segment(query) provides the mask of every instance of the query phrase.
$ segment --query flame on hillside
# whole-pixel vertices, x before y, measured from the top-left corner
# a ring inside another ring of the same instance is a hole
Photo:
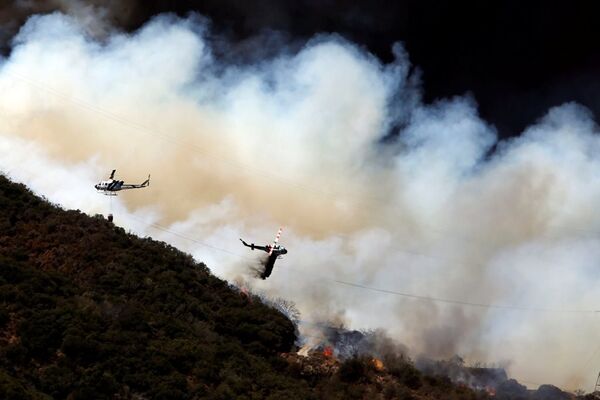
[[[377,358],[373,358],[372,361],[373,365],[377,371],[382,372],[380,371],[384,371],[385,367],[383,362],[379,359]]]

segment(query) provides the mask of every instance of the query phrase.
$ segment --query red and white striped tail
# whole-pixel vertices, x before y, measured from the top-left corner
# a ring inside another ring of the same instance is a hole
[[[278,231],[272,246],[271,247],[270,252],[269,250],[269,254],[270,256],[275,246],[278,242],[282,232],[283,227],[280,227]]]

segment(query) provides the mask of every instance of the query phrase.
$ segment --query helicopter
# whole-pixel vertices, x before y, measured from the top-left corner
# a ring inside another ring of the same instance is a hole
[[[102,181],[94,186],[97,191],[103,192],[103,194],[112,196],[116,196],[118,194],[115,192],[122,190],[143,188],[149,186],[150,182],[150,174],[145,181],[140,184],[128,184],[123,181],[115,180],[114,177],[116,170],[112,170],[112,171],[108,180]]]
[[[253,244],[255,243],[247,244],[244,240],[240,238],[240,240],[244,246],[249,247],[253,250],[256,249],[264,251],[268,253],[268,257],[264,265],[264,271],[260,274],[260,278],[264,280],[270,276],[274,267],[274,264],[277,259],[288,252],[286,248],[278,244],[278,242],[282,232],[282,228],[280,228],[274,240],[272,245],[260,246]]]

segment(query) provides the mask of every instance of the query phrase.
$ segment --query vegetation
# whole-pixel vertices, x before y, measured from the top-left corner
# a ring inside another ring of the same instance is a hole
[[[407,359],[392,356],[385,360],[385,369],[379,367],[368,357],[355,357],[342,362],[310,357],[311,362],[332,365],[330,370],[309,369],[300,356],[286,357],[294,354],[296,337],[295,325],[277,309],[255,298],[251,301],[229,284],[211,275],[205,265],[165,243],[136,237],[113,225],[99,216],[89,217],[78,211],[65,211],[35,196],[23,186],[12,183],[0,175],[0,399],[265,399],[472,399],[486,397],[467,388],[453,385],[448,378],[425,376]],[[278,308],[293,316],[293,306],[280,301]]]
[[[164,243],[138,238],[98,217],[90,218],[77,211],[64,211],[35,196],[25,188],[0,177],[0,383],[0,398],[33,398],[35,393],[43,393],[54,398],[86,399],[119,397],[126,398],[138,394],[157,399],[204,398],[311,398],[310,389],[306,383],[281,373],[278,353],[290,350],[296,338],[294,325],[282,314],[258,301],[249,302],[225,282],[211,275],[205,265],[197,263],[189,256]]]

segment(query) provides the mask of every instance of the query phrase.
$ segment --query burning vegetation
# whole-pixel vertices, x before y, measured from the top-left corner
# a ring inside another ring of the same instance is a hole
[[[400,357],[396,358],[386,357],[389,364],[385,364],[383,360],[365,355],[361,356],[357,355],[344,359],[340,359],[333,355],[330,346],[323,349],[310,350],[304,356],[297,353],[286,353],[281,356],[288,362],[295,375],[308,381],[314,388],[318,398],[335,398],[336,394],[341,395],[345,399],[482,399],[488,398],[487,394],[477,392],[463,385],[455,385],[447,378],[427,376],[418,371],[408,359]]]
[[[551,385],[541,385],[537,390],[532,390],[510,378],[503,368],[482,366],[478,364],[468,366],[461,357],[455,356],[447,360],[437,360],[421,357],[414,363],[407,355],[407,348],[397,344],[382,331],[368,331],[364,332],[319,324],[321,336],[312,335],[310,344],[306,344],[297,352],[282,355],[301,376],[310,377],[314,380],[319,376],[325,377],[334,382],[343,382],[359,392],[363,391],[365,398],[376,398],[379,394],[382,398],[449,399],[459,398],[480,399],[529,400],[565,400],[578,398],[593,399],[593,395],[578,397]]]

